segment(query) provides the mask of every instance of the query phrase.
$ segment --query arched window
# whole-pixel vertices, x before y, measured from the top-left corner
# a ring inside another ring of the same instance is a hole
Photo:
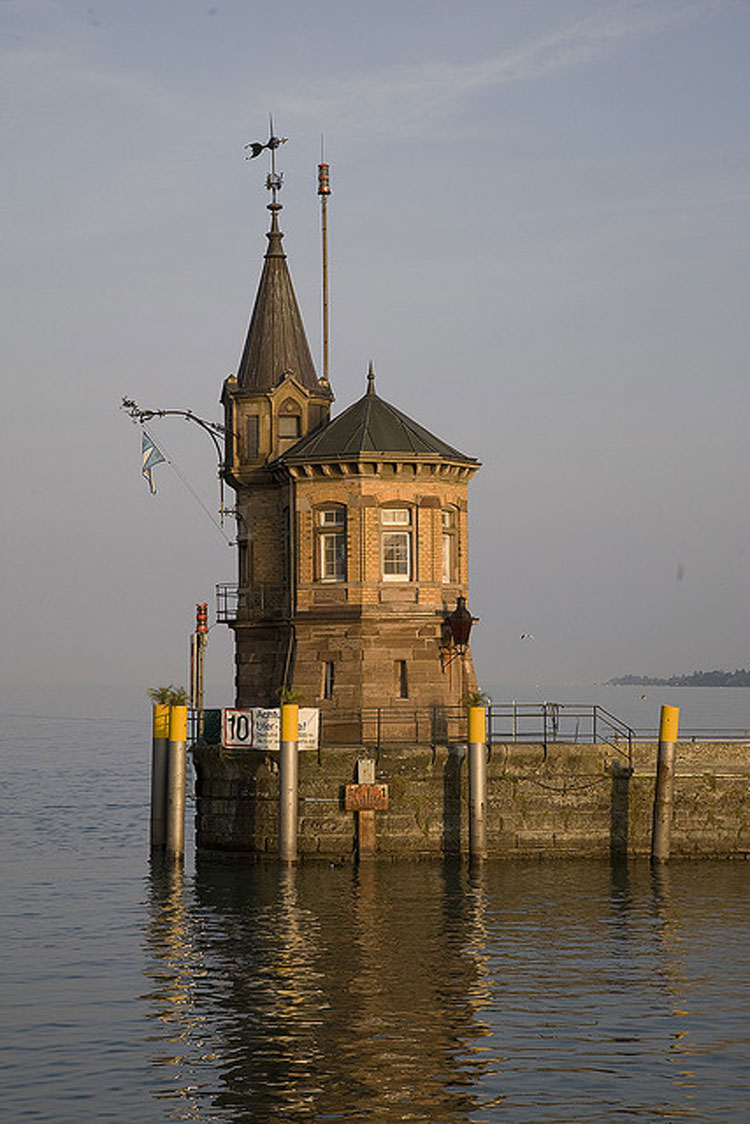
[[[412,534],[413,528],[412,509],[401,507],[390,507],[381,509],[381,543],[382,577],[383,581],[405,582],[412,580]]]
[[[343,505],[331,505],[317,510],[315,517],[315,560],[317,580],[325,582],[345,582],[347,575],[346,510]]]

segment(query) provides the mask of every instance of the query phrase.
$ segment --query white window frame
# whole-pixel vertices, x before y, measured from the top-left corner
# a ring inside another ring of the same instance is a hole
[[[412,581],[413,561],[412,508],[381,508],[381,574],[383,582],[408,582]],[[399,565],[398,570],[392,567]]]
[[[447,508],[441,510],[442,541],[441,546],[441,576],[443,584],[450,584],[455,582],[457,578],[458,561],[457,536],[457,515],[455,509]]]
[[[343,529],[322,532],[319,536],[319,560],[320,580],[324,582],[344,582],[346,578],[346,536]]]
[[[318,580],[327,583],[341,583],[347,581],[347,545],[345,511],[344,507],[332,507],[319,510],[317,514],[317,548]]]
[[[455,538],[453,534],[444,531],[442,535],[442,583],[449,584],[454,581],[455,564],[454,559],[454,544]]]
[[[411,508],[383,508],[381,511],[381,521],[384,526],[411,526]]]

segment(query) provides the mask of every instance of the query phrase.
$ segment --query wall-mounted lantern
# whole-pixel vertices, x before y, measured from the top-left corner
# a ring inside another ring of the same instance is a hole
[[[469,646],[469,639],[472,627],[476,620],[467,608],[465,596],[458,596],[456,607],[453,612],[445,616],[441,632],[440,651],[441,668],[445,669],[453,660],[466,654]]]

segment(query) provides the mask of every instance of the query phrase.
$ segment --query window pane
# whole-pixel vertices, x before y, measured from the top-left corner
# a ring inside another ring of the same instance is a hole
[[[410,535],[406,532],[388,532],[383,534],[382,546],[383,550],[383,575],[385,579],[397,579],[410,580]]]
[[[453,535],[444,533],[442,537],[442,582],[450,582],[453,580]]]
[[[344,581],[346,577],[346,535],[342,532],[332,532],[321,535],[320,540],[320,557],[321,579],[329,581]]]
[[[289,415],[285,416],[280,416],[278,420],[278,429],[280,438],[295,438],[300,436],[301,432],[301,420],[299,415]]]
[[[320,525],[341,525],[344,521],[344,513],[343,508],[334,508],[324,510],[319,513]]]
[[[383,524],[392,525],[409,525],[411,521],[411,514],[409,509],[383,509],[381,514]]]

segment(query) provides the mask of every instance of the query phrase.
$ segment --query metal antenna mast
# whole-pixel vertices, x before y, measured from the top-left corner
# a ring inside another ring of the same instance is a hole
[[[323,138],[321,135],[321,162],[318,166],[318,194],[321,200],[322,269],[322,299],[323,369],[321,381],[325,386],[329,386],[329,316],[328,293],[328,256],[327,233],[327,201],[331,191],[329,173],[329,166],[324,160]]]

